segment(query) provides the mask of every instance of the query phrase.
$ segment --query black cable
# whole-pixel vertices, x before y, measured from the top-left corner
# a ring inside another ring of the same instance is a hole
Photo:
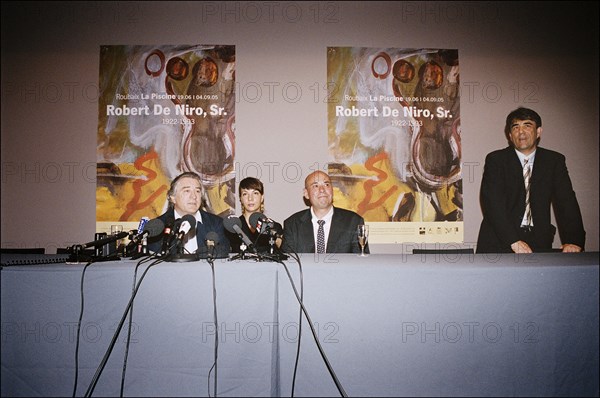
[[[301,347],[302,325],[302,307],[300,307],[299,313],[298,332],[298,336],[297,349],[292,380],[291,397],[294,397],[295,389],[295,385],[297,374],[300,353]],[[292,251],[293,252],[288,253],[298,264],[299,268],[300,280],[300,301],[303,302],[303,274],[301,262],[298,254]],[[259,255],[259,259],[267,259],[281,264],[285,266],[282,260],[277,254],[283,254],[282,250],[277,249],[278,252],[272,256],[267,254]],[[264,232],[260,232],[256,240],[257,243],[258,240],[263,233]]]
[[[302,326],[302,308],[299,309],[298,336],[297,349],[293,375],[292,381],[291,396],[293,398],[295,393],[295,385],[297,374],[301,346]],[[300,298],[303,302],[303,274],[301,262],[299,257],[297,253],[293,252],[290,256],[295,259],[298,264],[300,277]]]
[[[342,397],[348,397],[343,387],[339,381],[333,369],[330,364],[324,351],[320,343],[316,332],[313,324],[300,296],[299,295],[295,285],[288,268],[283,261],[277,261],[282,264],[287,274],[296,297],[306,318],[314,339],[318,349],[333,380],[336,386]]]
[[[257,247],[258,242],[260,238],[264,233],[264,231],[260,231],[259,229],[259,233],[256,238],[254,242],[253,243],[254,247]]]
[[[119,334],[122,328],[128,313],[132,305],[134,299],[138,292],[142,282],[149,269],[155,265],[159,263],[165,261],[161,258],[158,258],[152,263],[148,266],[142,275],[135,289],[135,291],[132,295],[116,330],[112,340],[89,386],[84,396],[87,397],[91,397],[99,378],[103,371],[115,345]]]
[[[213,364],[209,370],[208,375],[207,383],[208,387],[208,395],[210,398],[210,375],[214,367],[214,397],[218,396],[217,395],[217,372],[218,368],[217,364],[218,356],[218,334],[219,334],[217,313],[216,292],[216,282],[214,266],[214,261],[210,256],[207,260],[211,268],[212,273],[213,295],[214,320],[215,328],[214,360]]]
[[[123,397],[125,380],[126,370],[127,365],[128,355],[130,344],[132,327],[133,307],[133,302],[129,314],[129,318],[127,338],[125,349],[124,359],[122,373],[120,392],[120,397]],[[137,274],[139,266],[145,262],[153,258],[151,257],[146,257],[137,262],[135,267],[133,280],[132,291],[132,297],[135,293],[135,290],[137,278]]]
[[[77,385],[78,381],[78,370],[79,364],[78,357],[80,341],[80,334],[81,324],[83,316],[84,310],[84,293],[83,288],[84,278],[87,267],[93,263],[93,261],[89,261],[91,262],[86,263],[83,269],[81,277],[80,288],[80,294],[81,300],[80,313],[77,325],[76,341],[75,354],[75,373],[73,391],[73,398],[76,396]]]

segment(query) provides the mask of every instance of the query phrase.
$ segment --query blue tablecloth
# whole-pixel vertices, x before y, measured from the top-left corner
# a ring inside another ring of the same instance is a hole
[[[349,396],[399,396],[598,395],[599,349],[599,278],[598,253],[485,256],[466,254],[388,255],[302,255],[303,301],[331,370],[327,368],[305,317],[302,323],[301,349],[295,388],[295,396],[340,396],[340,388]],[[124,387],[124,396],[205,396],[214,393],[214,369],[215,334],[212,271],[207,261],[188,263],[161,263],[148,270],[133,304],[133,328]],[[300,308],[284,266],[278,263],[216,260],[215,267],[218,330],[217,393],[221,396],[290,396],[298,341]],[[1,396],[72,396],[75,371],[76,326],[81,306],[82,265],[45,264],[4,267],[1,272]],[[96,263],[87,268],[83,284],[84,311],[80,336],[77,396],[83,396],[99,367],[132,294],[135,261]],[[122,332],[95,388],[94,396],[119,396],[127,334]],[[300,268],[289,259],[285,264],[300,294]],[[137,275],[138,280],[147,266],[142,264]]]

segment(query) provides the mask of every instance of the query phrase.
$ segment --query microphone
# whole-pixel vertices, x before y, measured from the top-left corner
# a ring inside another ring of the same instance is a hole
[[[233,215],[231,215],[223,220],[225,229],[232,233],[237,233],[247,247],[253,247],[253,244],[249,237],[247,236],[241,228],[241,222],[239,218]]]
[[[197,261],[199,257],[197,253],[189,254],[185,254],[183,240],[186,234],[192,231],[192,235],[196,227],[197,220],[192,214],[187,214],[179,219],[175,220],[174,225],[168,237],[169,242],[167,245],[167,250],[166,252],[167,256],[165,260],[171,262],[186,262]],[[171,253],[171,248],[176,248],[175,253]]]
[[[166,255],[169,251],[170,246],[174,232],[173,231],[173,227],[175,222],[175,218],[169,217],[164,224],[165,226],[163,232],[162,243],[160,251],[160,255],[162,256]]]
[[[283,237],[283,230],[280,224],[267,217],[263,213],[257,212],[250,215],[250,224],[259,232],[259,236],[263,234],[270,236],[268,241],[269,247],[266,253],[260,254],[262,260],[281,261],[288,259],[286,255],[282,253],[276,245],[276,239]]]
[[[194,216],[190,214],[186,214],[180,219],[175,222],[177,227],[173,230],[176,235],[175,239],[175,243],[170,246],[177,246],[178,249],[182,249],[178,251],[183,252],[183,246],[182,244],[184,236],[189,232],[194,230],[196,225],[196,220]]]
[[[165,228],[165,223],[160,219],[156,218],[145,222],[142,230],[138,229],[137,234],[130,238],[130,240],[136,243],[140,242],[144,239],[148,237],[155,237],[159,235]]]
[[[250,217],[250,224],[261,234],[268,233],[275,236],[280,237],[283,233],[280,227],[271,219],[267,217],[263,214],[259,212],[255,212]]]
[[[147,244],[148,238],[152,238],[161,234],[165,227],[164,222],[160,219],[156,218],[148,221],[143,219],[144,223],[142,231],[138,230],[138,234],[130,237],[130,243],[128,247],[129,252],[133,252],[132,259],[136,259],[140,257],[148,254],[148,249]],[[142,222],[140,224],[141,227]]]
[[[215,246],[219,243],[218,241],[219,237],[217,233],[213,231],[211,231],[207,233],[206,237],[205,242],[207,246],[207,258],[209,262],[215,258]]]
[[[85,248],[101,246],[111,243],[124,238],[128,236],[130,234],[127,232],[123,231],[116,234],[108,236],[108,237],[89,242],[82,245],[81,245],[85,250]]]

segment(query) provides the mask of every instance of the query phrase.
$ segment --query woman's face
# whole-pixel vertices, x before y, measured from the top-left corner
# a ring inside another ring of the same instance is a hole
[[[263,200],[263,195],[258,191],[254,189],[246,189],[242,188],[240,193],[240,197],[242,208],[244,212],[249,214],[260,211]]]

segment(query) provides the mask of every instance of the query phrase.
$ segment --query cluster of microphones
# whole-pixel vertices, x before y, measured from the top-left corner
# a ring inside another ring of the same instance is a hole
[[[224,220],[224,226],[230,233],[234,233],[238,235],[242,241],[240,248],[240,254],[232,258],[234,259],[241,258],[241,259],[252,258],[259,260],[278,261],[284,260],[288,257],[279,250],[275,243],[277,239],[283,237],[283,231],[280,225],[261,213],[257,212],[250,215],[250,225],[260,234],[257,236],[265,235],[269,237],[269,246],[267,251],[259,251],[256,246],[256,242],[254,242],[243,232],[241,221],[238,217],[231,215]]]
[[[151,254],[148,249],[148,240],[161,240],[161,249],[152,255],[163,258],[167,261],[181,262],[186,261],[197,261],[200,257],[200,253],[186,254],[184,247],[184,237],[188,234],[193,235],[196,224],[195,216],[189,214],[177,219],[165,222],[159,218],[149,220],[147,217],[142,218],[138,226],[137,230],[125,231],[86,243],[72,246],[68,248],[71,255],[71,261],[81,262],[94,261],[104,261],[118,259],[113,255],[96,251],[95,255],[89,255],[87,249],[92,248],[105,247],[127,237],[130,243],[126,246],[124,255],[134,260]],[[243,243],[241,248],[242,258],[248,253],[248,257],[257,257],[261,259],[270,259],[269,256],[278,256],[277,259],[281,259],[284,255],[277,250],[274,243],[276,239],[281,237],[283,232],[278,224],[260,213],[254,213],[250,218],[251,225],[261,234],[269,236],[270,249],[268,253],[259,253],[255,247],[255,243],[243,232],[240,219],[233,215],[224,219],[224,227],[230,232],[238,235]],[[206,258],[211,260],[218,257],[216,247],[219,243],[219,235],[212,231],[207,233],[205,241],[206,247]]]

